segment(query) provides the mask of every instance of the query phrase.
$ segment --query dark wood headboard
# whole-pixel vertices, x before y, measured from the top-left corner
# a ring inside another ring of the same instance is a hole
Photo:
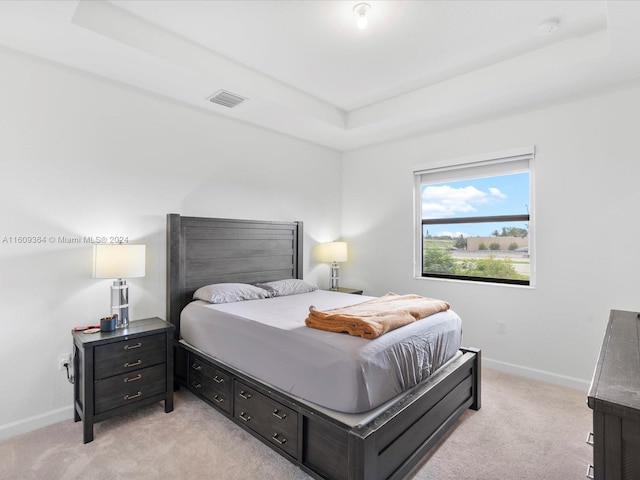
[[[176,339],[180,338],[180,312],[192,299],[193,294],[199,287],[210,284],[231,282],[248,283],[263,282],[293,278],[302,278],[303,222],[277,222],[196,217],[184,217],[177,214],[167,214],[167,320],[175,326]]]

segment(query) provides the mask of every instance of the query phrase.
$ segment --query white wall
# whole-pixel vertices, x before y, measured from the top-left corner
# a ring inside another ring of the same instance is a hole
[[[638,112],[640,108],[640,87],[505,117],[499,119],[359,150],[344,155],[342,233],[350,248],[350,261],[342,268],[343,286],[364,288],[366,294],[379,295],[389,291],[400,293],[412,292],[450,301],[464,321],[464,345],[482,348],[485,363],[499,368],[587,389],[596,361],[610,309],[640,310],[640,222],[638,218],[640,168],[638,134]],[[535,171],[537,266],[537,286],[533,288],[479,284],[413,278],[413,170],[434,162],[530,145],[536,146]],[[506,334],[497,334],[497,325],[500,321],[506,325]]]
[[[313,244],[341,237],[350,242],[349,261],[341,267],[342,285],[363,288],[367,294],[414,292],[449,300],[464,319],[464,344],[481,348],[489,365],[587,388],[610,308],[639,310],[640,223],[635,210],[640,203],[640,165],[636,152],[640,87],[342,154],[209,114],[103,80],[0,49],[0,219],[0,318],[3,334],[0,341],[0,374],[4,385],[0,415],[0,439],[71,416],[72,387],[57,367],[58,354],[70,351],[72,326],[90,323],[109,312],[109,280],[91,279],[91,246],[57,243],[58,236],[126,235],[133,242],[147,244],[147,277],[130,280],[133,318],[165,315],[165,214],[173,212],[191,215],[305,221],[305,278],[326,288],[328,269],[312,260]],[[438,161],[535,144],[535,168],[538,283],[534,289],[413,278],[413,170]],[[3,239],[23,235],[54,237],[56,242],[36,245],[10,244]],[[576,245],[560,240],[577,236],[585,239]],[[496,334],[498,322],[506,324],[506,335]]]
[[[91,279],[92,247],[88,244],[59,244],[58,236],[126,235],[131,243],[147,244],[147,273],[145,278],[129,280],[132,318],[155,316],[165,317],[165,225],[167,213],[220,217],[277,220],[301,220],[305,222],[305,278],[326,287],[328,268],[313,261],[311,251],[316,242],[336,239],[340,229],[340,153],[232,121],[62,67],[0,49],[0,163],[0,285],[1,299],[0,374],[3,384],[0,413],[0,439],[72,416],[72,386],[57,366],[58,354],[71,351],[71,327],[93,323],[109,312],[109,280]],[[11,236],[45,236],[46,244],[11,244]]]

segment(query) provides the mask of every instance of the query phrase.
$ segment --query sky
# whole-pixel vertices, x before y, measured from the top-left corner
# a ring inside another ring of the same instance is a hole
[[[496,215],[525,214],[529,212],[529,172],[521,173],[424,185],[422,187],[422,218],[458,218]],[[526,222],[502,222],[496,223],[433,225],[425,226],[431,236],[449,235],[453,237],[466,236],[490,236],[494,230],[502,231],[502,227],[513,227],[526,228]]]

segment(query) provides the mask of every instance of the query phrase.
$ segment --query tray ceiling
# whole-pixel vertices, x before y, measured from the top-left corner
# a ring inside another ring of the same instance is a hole
[[[635,47],[640,44],[640,2],[606,1],[372,1],[368,28],[356,29],[353,8],[358,1],[187,1],[159,0],[67,1],[0,1],[0,45],[168,97],[213,114],[227,116],[338,150],[345,151],[422,132],[457,125],[545,103],[557,102],[640,80],[640,62]],[[247,99],[232,109],[208,100],[220,89]],[[551,35],[540,35],[539,26],[549,19],[558,23],[559,29]]]

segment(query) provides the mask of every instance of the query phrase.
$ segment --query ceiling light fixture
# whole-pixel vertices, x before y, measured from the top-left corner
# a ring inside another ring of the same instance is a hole
[[[362,29],[366,28],[368,24],[368,20],[367,15],[371,8],[370,4],[364,3],[359,3],[353,8],[353,12],[354,12],[357,18],[357,24],[358,28]]]

